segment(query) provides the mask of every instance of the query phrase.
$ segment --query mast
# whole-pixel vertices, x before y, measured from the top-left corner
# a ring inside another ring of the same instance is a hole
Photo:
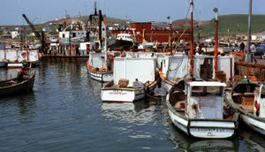
[[[247,62],[251,62],[250,48],[251,42],[251,29],[252,15],[252,0],[249,0],[249,8],[248,23],[248,32],[247,47],[247,52],[245,57],[245,61]]]
[[[190,28],[191,35],[190,50],[190,73],[193,73],[193,59],[194,51],[194,47],[193,40],[194,42],[193,33],[193,3],[194,5],[193,0],[190,0],[190,8],[191,6],[190,13],[190,26],[191,30]]]
[[[213,11],[215,12],[215,48],[214,52],[215,62],[215,71],[218,71],[218,13],[217,15],[218,9],[216,8],[215,7]]]

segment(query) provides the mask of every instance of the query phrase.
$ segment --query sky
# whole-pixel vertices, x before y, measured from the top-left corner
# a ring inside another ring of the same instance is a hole
[[[43,23],[58,18],[63,18],[67,14],[71,16],[86,15],[92,14],[94,9],[94,2],[97,2],[97,8],[101,10],[106,16],[124,19],[128,19],[134,21],[151,21],[168,22],[167,17],[170,16],[171,20],[189,18],[189,8],[190,0],[1,0],[0,5],[0,25],[25,25],[26,23],[21,14],[25,14],[33,24]],[[236,14],[248,14],[249,8],[249,0],[194,0],[194,19],[199,20],[209,20],[215,17],[213,10],[217,6],[219,15]],[[265,0],[253,0],[253,14],[265,14],[264,3],[265,5]]]

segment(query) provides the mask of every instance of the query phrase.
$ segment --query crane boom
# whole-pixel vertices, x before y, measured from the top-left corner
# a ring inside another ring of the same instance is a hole
[[[29,25],[31,29],[34,33],[36,37],[41,38],[41,34],[37,31],[35,27],[29,20],[25,14],[22,14],[23,17],[26,21],[28,25],[29,23]]]
[[[30,27],[31,29],[34,33],[36,37],[40,40],[41,40],[42,47],[41,48],[40,52],[45,52],[48,48],[49,46],[43,31],[42,30],[40,34],[40,32],[36,30],[35,26],[31,23],[25,14],[22,14],[23,18],[25,19],[27,23]]]

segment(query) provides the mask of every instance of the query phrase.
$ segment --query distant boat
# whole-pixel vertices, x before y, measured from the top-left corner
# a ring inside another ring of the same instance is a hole
[[[113,71],[112,64],[114,56],[109,57],[107,52],[89,52],[89,59],[88,59],[86,67],[89,74],[92,79],[102,82],[108,82],[112,80],[113,78]]]
[[[112,49],[116,49],[120,50],[124,49],[127,50],[133,47],[134,43],[134,42],[130,34],[126,33],[119,33],[116,38],[115,41],[111,42],[113,43],[109,45],[108,48]]]
[[[28,76],[24,76],[24,80],[21,82],[17,82],[19,81],[15,78],[10,80],[3,81],[0,81],[0,97],[9,96],[13,96],[18,94],[31,92],[33,90],[35,75],[34,71],[29,71],[29,75]]]
[[[265,83],[262,83],[258,84],[246,78],[238,82],[233,89],[232,92],[228,92],[226,96],[226,100],[230,103],[229,104],[240,112],[240,115],[244,123],[254,130],[263,135],[265,135]]]

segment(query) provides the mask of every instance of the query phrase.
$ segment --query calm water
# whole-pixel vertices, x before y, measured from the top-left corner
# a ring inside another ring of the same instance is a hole
[[[0,99],[0,152],[49,152],[62,151],[66,152],[89,151],[163,151],[244,151],[265,151],[265,138],[247,129],[240,131],[239,136],[233,139],[227,140],[197,140],[189,138],[171,125],[164,102],[160,100],[147,99],[131,104],[111,104],[103,103],[100,99],[100,92],[101,84],[90,79],[85,68],[85,63],[50,63],[44,62],[41,66],[35,69],[36,73],[34,91],[30,94],[8,97]],[[15,72],[0,69],[0,75],[1,79],[12,77]]]

